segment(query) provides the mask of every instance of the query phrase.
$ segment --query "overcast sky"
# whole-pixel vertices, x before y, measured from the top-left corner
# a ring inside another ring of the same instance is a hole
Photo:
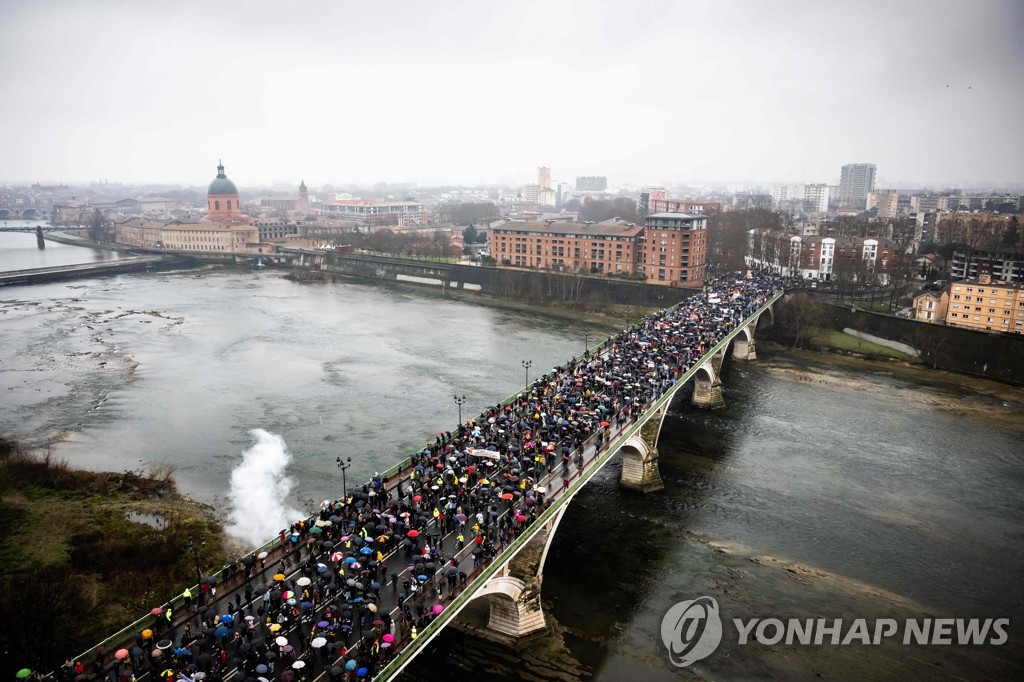
[[[927,183],[1024,183],[1024,38],[1024,3],[1019,0],[679,1],[483,2],[392,0],[283,2],[0,0],[2,105],[0,109],[0,181],[208,182],[220,157],[238,186],[304,179],[309,185],[406,181],[461,184],[535,182],[537,165],[551,166],[553,179],[572,182],[577,175],[606,175],[613,185],[705,180],[837,181],[842,163],[876,162],[881,180]]]

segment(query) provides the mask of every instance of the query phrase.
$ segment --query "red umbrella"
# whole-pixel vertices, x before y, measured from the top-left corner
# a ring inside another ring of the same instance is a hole
[[[506,500],[510,500],[514,497],[512,493],[504,493],[501,495],[501,499]]]
[[[407,536],[411,538],[415,538],[419,536],[419,531],[413,529],[407,532]]]
[[[130,652],[126,649],[120,649],[115,652],[114,656],[116,659],[121,660],[128,658]]]
[[[603,421],[599,424],[603,427],[607,427],[610,425],[609,422],[605,421]]]
[[[422,500],[422,496],[418,495],[417,495],[413,497],[413,501],[415,502],[419,502]]]
[[[155,607],[151,609],[150,613],[153,615],[159,615],[163,613],[163,611],[161,607]]]

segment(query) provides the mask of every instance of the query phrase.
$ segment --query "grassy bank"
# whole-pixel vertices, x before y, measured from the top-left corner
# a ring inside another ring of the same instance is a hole
[[[837,330],[828,329],[823,331],[821,336],[814,339],[814,344],[818,350],[834,351],[844,353],[856,353],[872,359],[882,359],[886,358],[915,363],[919,362],[918,358],[886,346],[874,343]]]
[[[0,676],[12,676],[21,666],[49,670],[164,603],[197,580],[192,556],[185,548],[188,536],[207,538],[198,558],[203,569],[219,568],[224,562],[222,529],[211,508],[178,495],[171,471],[100,473],[76,470],[44,453],[31,453],[11,442],[0,440],[0,516],[5,532],[0,541],[0,642],[7,654],[0,663]],[[148,523],[129,520],[128,514],[137,515]]]

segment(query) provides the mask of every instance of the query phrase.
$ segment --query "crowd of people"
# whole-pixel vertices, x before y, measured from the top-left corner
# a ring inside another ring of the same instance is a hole
[[[713,347],[782,288],[781,280],[767,273],[729,273],[710,276],[703,291],[670,310],[658,312],[540,378],[508,403],[496,405],[437,438],[411,458],[408,467],[389,479],[379,475],[336,501],[324,500],[318,513],[280,532],[284,556],[276,566],[267,564],[278,557],[262,553],[239,560],[232,570],[241,573],[241,586],[217,599],[215,581],[206,580],[199,595],[186,594],[185,615],[160,612],[151,626],[119,650],[100,652],[89,668],[71,661],[55,674],[63,682],[105,679],[111,682],[135,682],[143,673],[166,680],[221,682],[229,670],[240,669],[243,680],[294,682],[323,671],[331,681],[370,679],[431,624],[462,589],[542,514],[617,434],[667,391]]]

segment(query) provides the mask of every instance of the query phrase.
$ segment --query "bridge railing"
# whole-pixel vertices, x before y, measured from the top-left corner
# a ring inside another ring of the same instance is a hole
[[[775,294],[746,319],[715,344],[707,353],[676,381],[671,388],[651,403],[633,423],[625,427],[585,469],[577,472],[578,476],[529,527],[507,547],[500,557],[496,557],[439,615],[386,666],[378,674],[375,680],[387,681],[399,673],[417,653],[431,641],[474,597],[476,591],[482,587],[517,554],[552,517],[607,463],[630,438],[634,437],[648,420],[675,397],[676,392],[698,371],[701,365],[728,345],[736,335],[740,333],[750,319],[762,312],[783,295],[781,291]]]

